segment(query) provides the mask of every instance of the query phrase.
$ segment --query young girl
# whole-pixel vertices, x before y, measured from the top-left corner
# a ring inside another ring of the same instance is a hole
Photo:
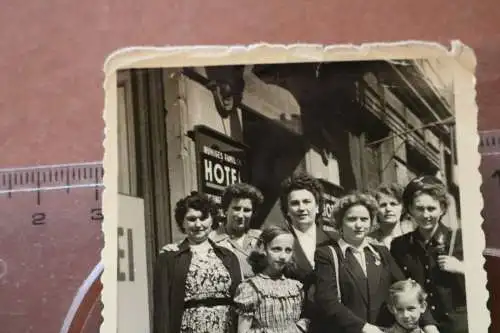
[[[251,253],[248,260],[254,271],[255,275],[241,283],[237,289],[234,301],[239,318],[238,323],[238,333],[245,333],[254,332],[281,333],[306,332],[308,327],[308,320],[301,318],[304,296],[303,286],[301,282],[285,277],[293,265],[292,259],[294,239],[290,231],[277,226],[272,226],[263,230],[257,244],[258,249]]]
[[[411,279],[396,282],[390,287],[389,294],[388,307],[390,312],[394,315],[395,323],[391,328],[384,331],[387,333],[421,333],[425,332],[419,327],[419,322],[420,318],[427,308],[427,295],[419,284],[415,281]]]

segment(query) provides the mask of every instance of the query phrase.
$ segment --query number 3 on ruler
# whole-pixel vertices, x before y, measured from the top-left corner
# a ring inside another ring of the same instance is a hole
[[[118,245],[117,268],[117,281],[135,281],[134,265],[133,242],[133,236],[132,229],[128,228],[126,229],[127,233],[127,248],[126,250],[120,247],[120,240],[124,237],[125,233],[125,229],[122,227],[118,227]],[[127,274],[121,270],[120,261],[127,256],[128,262],[128,280],[127,278]]]

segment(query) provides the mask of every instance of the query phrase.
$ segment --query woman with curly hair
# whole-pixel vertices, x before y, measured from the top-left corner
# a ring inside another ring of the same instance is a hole
[[[368,242],[367,237],[378,210],[377,201],[370,195],[362,193],[352,193],[339,199],[334,212],[334,217],[340,231],[341,238],[337,241],[320,247],[316,250],[315,258],[316,262],[315,275],[315,295],[316,305],[319,312],[318,320],[313,324],[316,332],[330,332],[335,331],[347,333],[379,333],[383,332],[380,327],[386,327],[394,322],[386,304],[391,284],[405,277],[385,246],[375,245]],[[433,318],[427,311],[422,320],[425,332],[438,332]]]
[[[253,186],[245,183],[237,183],[227,187],[222,196],[221,206],[225,213],[226,219],[226,223],[222,223],[221,225],[210,237],[217,245],[226,247],[235,253],[239,260],[243,277],[246,278],[253,275],[252,269],[248,263],[247,259],[250,253],[254,248],[261,231],[257,229],[250,229],[250,223],[257,212],[264,199],[260,190]]]
[[[404,218],[402,212],[402,200],[403,188],[397,183],[392,183],[390,184],[383,184],[374,190],[373,194],[378,203],[378,210],[376,218],[377,224],[376,229],[369,235],[372,240],[378,244],[383,245],[390,249],[391,243],[393,239],[416,229],[412,221]]]
[[[293,277],[304,283],[306,287],[310,284],[315,263],[314,260],[314,255],[317,245],[339,238],[334,231],[325,230],[324,227],[318,224],[318,220],[322,213],[323,207],[323,188],[320,182],[308,173],[298,173],[285,180],[281,186],[280,203],[280,207],[289,229],[295,239],[294,250],[294,259],[296,266]]]
[[[228,249],[218,246],[209,239],[209,234],[213,226],[213,218],[217,213],[216,205],[204,194],[194,192],[177,202],[175,209],[175,219],[181,231],[186,234],[186,238],[181,242],[164,247],[160,253],[155,267],[154,286],[155,301],[154,306],[155,326],[154,333],[204,332],[219,333],[232,333],[236,331],[236,320],[233,309],[233,298],[237,287],[241,280],[241,273],[237,257]]]
[[[301,282],[286,277],[287,273],[293,266],[293,236],[290,231],[278,226],[271,226],[263,230],[258,242],[258,248],[252,252],[248,259],[256,275],[244,281],[238,286],[234,301],[239,318],[238,333],[259,333],[263,332],[270,333],[299,333],[307,331],[308,325],[307,319],[302,318],[304,294],[303,286]]]

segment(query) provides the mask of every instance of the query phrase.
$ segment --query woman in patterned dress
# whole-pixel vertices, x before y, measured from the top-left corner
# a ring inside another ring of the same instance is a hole
[[[290,231],[278,226],[272,226],[263,230],[258,243],[259,249],[250,255],[249,260],[256,275],[239,284],[234,301],[239,318],[238,325],[238,333],[284,333],[303,332],[307,331],[308,323],[307,319],[302,319],[304,294],[302,282],[285,277],[287,272],[293,264],[292,259],[294,239]]]
[[[178,202],[175,209],[175,219],[179,227],[187,236],[184,241],[164,247],[158,258],[155,269],[154,293],[155,299],[154,311],[155,317],[155,333],[231,333],[236,332],[236,318],[232,304],[236,289],[241,280],[241,273],[237,257],[228,249],[215,245],[208,236],[214,226],[213,219],[217,212],[215,204],[204,194],[194,192]]]

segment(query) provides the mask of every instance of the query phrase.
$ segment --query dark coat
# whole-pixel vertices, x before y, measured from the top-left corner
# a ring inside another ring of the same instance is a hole
[[[178,245],[178,249],[164,251],[159,254],[155,267],[154,280],[154,333],[176,333],[180,331],[181,322],[184,308],[185,288],[185,283],[192,256],[187,239]],[[209,241],[214,250],[215,254],[219,257],[231,276],[232,283],[230,289],[231,298],[233,298],[237,287],[241,281],[241,272],[238,260],[235,254],[228,249],[215,245],[210,239]],[[236,314],[234,317],[234,332],[236,332],[237,320]]]
[[[298,240],[294,230],[290,225],[289,229],[293,235],[295,240],[294,245],[293,259],[295,263],[295,267],[293,271],[293,275],[291,277],[303,283],[306,290],[313,281],[314,268],[306,257],[305,252]],[[316,225],[316,248],[325,244],[335,241],[339,238],[338,234],[334,229],[330,230],[326,227]]]
[[[289,228],[294,237],[294,245],[293,260],[295,263],[295,268],[286,276],[295,279],[303,283],[304,287],[305,296],[302,316],[311,320],[312,321],[316,321],[316,317],[317,313],[316,306],[314,299],[314,268],[309,261],[301,245],[298,240],[295,231],[290,225]],[[316,248],[325,244],[335,241],[339,238],[338,232],[333,229],[329,229],[329,227],[316,225]]]
[[[435,233],[429,242],[425,244],[419,231],[417,230],[399,237],[393,240],[391,248],[392,255],[407,277],[415,280],[423,287],[428,294],[427,302],[433,316],[439,324],[440,332],[458,332],[460,326],[466,326],[466,311],[465,280],[464,275],[446,272],[440,269],[437,263],[437,253],[440,249],[438,245],[442,246],[441,251],[448,253],[453,230],[440,223]],[[459,228],[456,234],[456,241],[452,255],[463,261],[462,235]]]
[[[358,275],[345,265],[344,258],[337,242],[329,244],[334,247],[338,257],[339,267],[335,267],[330,247],[326,245],[318,248],[315,255],[316,265],[315,273],[316,283],[315,298],[318,311],[318,321],[312,325],[315,332],[329,332],[360,333],[363,326],[367,323],[383,327],[390,327],[394,321],[392,316],[388,310],[386,304],[391,284],[405,277],[385,246],[371,245],[381,257],[377,258],[369,250],[366,255],[367,265],[367,277]],[[427,311],[421,321],[422,326],[436,323]],[[341,304],[338,300],[338,294],[335,269],[339,269],[339,284],[341,292]]]

